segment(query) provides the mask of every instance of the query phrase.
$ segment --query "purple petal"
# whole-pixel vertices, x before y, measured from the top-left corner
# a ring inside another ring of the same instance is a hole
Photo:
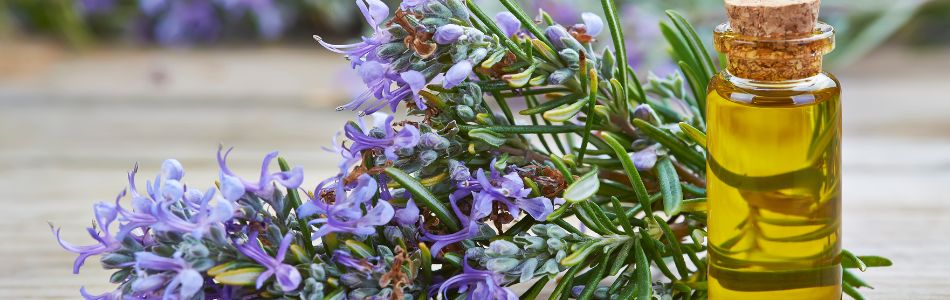
[[[405,126],[395,137],[393,141],[393,145],[399,148],[409,148],[414,147],[418,144],[420,135],[419,131],[416,127],[412,126]]]
[[[657,149],[656,145],[654,145],[633,153],[630,156],[633,161],[636,168],[640,171],[644,171],[652,169],[655,165],[657,161]]]
[[[176,201],[182,198],[184,194],[184,187],[182,183],[176,180],[167,180],[162,187],[162,196],[167,200],[172,201]]]
[[[521,30],[521,23],[511,12],[505,11],[496,14],[495,19],[497,23],[504,33],[509,37],[515,34]]]
[[[177,277],[180,281],[181,286],[180,289],[180,294],[182,299],[190,299],[194,295],[200,291],[203,285],[204,280],[200,273],[193,269],[185,269],[179,273],[178,277]]]
[[[408,226],[416,224],[420,216],[420,211],[412,198],[410,198],[407,203],[406,207],[395,212],[395,218],[397,223]]]
[[[590,36],[596,36],[602,32],[604,25],[603,20],[597,15],[593,13],[586,12],[581,15],[586,29],[586,34]]]
[[[454,24],[448,24],[442,26],[437,29],[434,35],[434,39],[436,43],[444,45],[453,43],[457,41],[464,33],[464,27]]]
[[[357,5],[361,11],[364,16],[366,20],[371,26],[376,27],[380,25],[384,21],[388,18],[389,14],[389,9],[386,4],[379,0],[356,0]]]
[[[533,217],[536,220],[540,221],[544,221],[549,214],[553,212],[553,205],[551,200],[547,198],[543,197],[535,197],[537,198],[520,199],[516,200],[516,204],[523,210]]]
[[[404,72],[399,76],[408,84],[414,95],[418,95],[421,90],[425,88],[426,82],[426,77],[420,72],[412,70]]]
[[[222,171],[220,174],[220,190],[222,195],[224,199],[231,201],[235,201],[242,197],[245,193],[245,187],[241,180],[236,177],[225,174]]]
[[[454,65],[446,72],[445,77],[444,88],[452,88],[458,85],[463,81],[467,79],[472,73],[473,63],[467,60],[462,60]]]
[[[278,284],[284,292],[292,291],[298,287],[301,281],[301,275],[297,269],[289,265],[283,264],[278,266],[275,272],[276,279]]]

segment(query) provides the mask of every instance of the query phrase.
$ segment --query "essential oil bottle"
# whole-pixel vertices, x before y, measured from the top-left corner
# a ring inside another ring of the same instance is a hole
[[[834,29],[817,21],[819,0],[725,0],[730,21],[716,28],[714,38],[715,48],[727,58],[728,67],[712,79],[708,88],[707,105],[708,162],[707,173],[709,260],[709,298],[713,300],[775,299],[841,299],[841,170],[840,163],[841,115],[839,82],[830,74],[822,71],[822,57],[834,48]]]

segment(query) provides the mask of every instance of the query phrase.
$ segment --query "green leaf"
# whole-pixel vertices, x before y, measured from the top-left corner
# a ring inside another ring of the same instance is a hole
[[[493,147],[499,147],[505,144],[507,138],[502,134],[497,133],[485,128],[476,128],[468,131],[469,137],[473,139],[478,141],[483,142]]]
[[[693,126],[683,122],[681,122],[678,124],[680,128],[692,141],[696,143],[700,146],[705,149],[706,147],[706,134],[701,131]]]
[[[585,129],[582,135],[582,140],[578,154],[578,165],[582,165],[586,150],[590,139],[591,129],[593,125],[595,117],[594,114],[594,110],[597,103],[597,98],[599,81],[596,70],[591,67],[589,76],[590,82],[588,86],[588,92],[589,96],[588,103],[588,108],[586,114]]]
[[[842,275],[843,273],[843,282],[847,283],[856,288],[865,287],[874,288],[871,286],[852,272],[847,269],[844,269]]]
[[[892,266],[892,262],[888,259],[883,257],[877,256],[855,256],[850,252],[846,250],[842,250],[842,259],[841,263],[843,268],[856,268],[862,271],[866,271],[867,267],[885,267]]]
[[[680,241],[676,238],[668,224],[658,216],[654,216],[654,218],[662,230],[665,238],[672,252],[672,257],[677,270],[680,276],[680,279],[686,280],[689,275],[689,270],[686,265]]]
[[[660,184],[660,188],[663,198],[664,212],[669,216],[675,216],[681,211],[681,207],[683,200],[683,193],[680,184],[679,178],[675,168],[669,157],[662,157],[657,163],[656,167],[657,175]]]
[[[666,13],[680,32],[685,40],[696,61],[702,66],[706,76],[707,82],[709,78],[716,74],[717,70],[710,57],[702,41],[688,21],[675,11],[671,10],[667,10]]]
[[[591,272],[590,279],[586,282],[585,287],[582,291],[577,299],[580,300],[588,300],[592,297],[594,292],[599,285],[599,282],[603,280],[604,276],[607,266],[610,262],[612,252],[607,254],[602,257],[599,263]]]
[[[635,233],[632,225],[626,215],[619,201],[616,196],[611,196],[611,200],[615,215],[619,222],[621,226],[628,235],[635,238]]]
[[[528,300],[532,300],[537,298],[541,291],[543,291],[546,285],[551,278],[547,276],[543,276],[536,281],[532,286],[519,297],[519,299]]]
[[[432,257],[431,253],[429,249],[425,243],[420,242],[418,245],[420,252],[420,258],[422,266],[422,277],[425,283],[432,283]]]
[[[634,239],[636,270],[636,275],[638,291],[637,300],[647,300],[652,299],[652,274],[650,266],[643,248],[641,244],[641,239]]]
[[[504,126],[500,125],[494,126],[484,126],[458,125],[462,130],[469,131],[477,129],[484,129],[495,133],[508,134],[524,134],[547,133],[572,133],[584,131],[584,126],[570,125],[540,125],[536,126],[530,125],[512,125]]]
[[[587,257],[595,251],[599,250],[605,243],[601,240],[590,240],[575,250],[569,255],[562,259],[560,262],[561,265],[570,267],[573,266],[577,266],[584,262]]]
[[[563,199],[571,203],[577,203],[588,199],[597,193],[600,186],[600,182],[598,175],[599,170],[595,166],[595,168],[581,177],[575,182],[569,186],[564,191]]]
[[[355,240],[349,239],[344,242],[344,245],[353,253],[355,257],[360,258],[367,258],[375,256],[375,254],[372,248],[364,243]]]
[[[255,285],[257,279],[265,270],[265,268],[259,267],[247,267],[249,268],[244,268],[221,272],[214,276],[214,279],[221,284],[237,286],[251,286]]]
[[[844,283],[842,287],[843,292],[848,295],[855,300],[864,300],[865,298],[857,291],[855,287],[851,286],[850,284]]]
[[[558,299],[565,291],[570,293],[570,286],[573,278],[579,271],[585,267],[585,264],[578,264],[568,269],[568,270],[561,278],[560,282],[556,285],[555,289],[551,293],[549,299]]]
[[[602,134],[602,138],[610,148],[614,151],[615,155],[620,161],[633,187],[633,189],[638,200],[641,205],[648,213],[648,215],[652,215],[652,210],[650,210],[650,197],[642,180],[630,156],[613,135],[609,133]]]
[[[520,111],[519,114],[524,115],[533,115],[546,112],[563,106],[574,102],[584,97],[582,95],[574,94],[567,94],[556,98],[536,106]]]
[[[542,117],[546,120],[553,122],[564,122],[569,120],[580,112],[584,108],[587,103],[583,101],[579,101],[577,102],[563,105],[554,109],[549,110],[543,113]]]
[[[385,169],[385,173],[391,178],[398,183],[413,195],[413,199],[416,203],[420,203],[431,211],[452,231],[458,231],[460,226],[453,213],[426,188],[412,176],[397,168],[391,167]]]

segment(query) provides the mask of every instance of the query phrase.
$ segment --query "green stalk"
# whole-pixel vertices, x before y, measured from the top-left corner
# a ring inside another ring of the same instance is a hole
[[[290,207],[292,206],[295,210],[302,205],[302,202],[298,192],[296,189],[287,188],[287,197],[290,201],[292,205],[288,206],[285,203],[285,211],[284,215],[288,216],[290,212]],[[301,231],[301,235],[306,239],[310,239],[312,234],[311,235],[310,225],[306,222],[298,218],[295,218]],[[281,171],[286,172],[291,170],[290,166],[283,157],[278,157],[278,164]],[[304,243],[304,247],[308,255],[314,255],[316,252],[311,240],[310,242]]]

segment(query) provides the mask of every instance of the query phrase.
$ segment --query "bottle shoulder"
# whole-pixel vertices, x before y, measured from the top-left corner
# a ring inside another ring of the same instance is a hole
[[[826,101],[839,101],[840,95],[840,83],[834,75],[824,72],[807,78],[783,81],[771,81],[767,82],[750,80],[737,77],[730,74],[725,70],[711,78],[707,92],[711,95],[715,93],[717,97],[706,97],[710,99],[718,99],[735,102],[747,105],[762,106],[796,106],[809,105]]]

